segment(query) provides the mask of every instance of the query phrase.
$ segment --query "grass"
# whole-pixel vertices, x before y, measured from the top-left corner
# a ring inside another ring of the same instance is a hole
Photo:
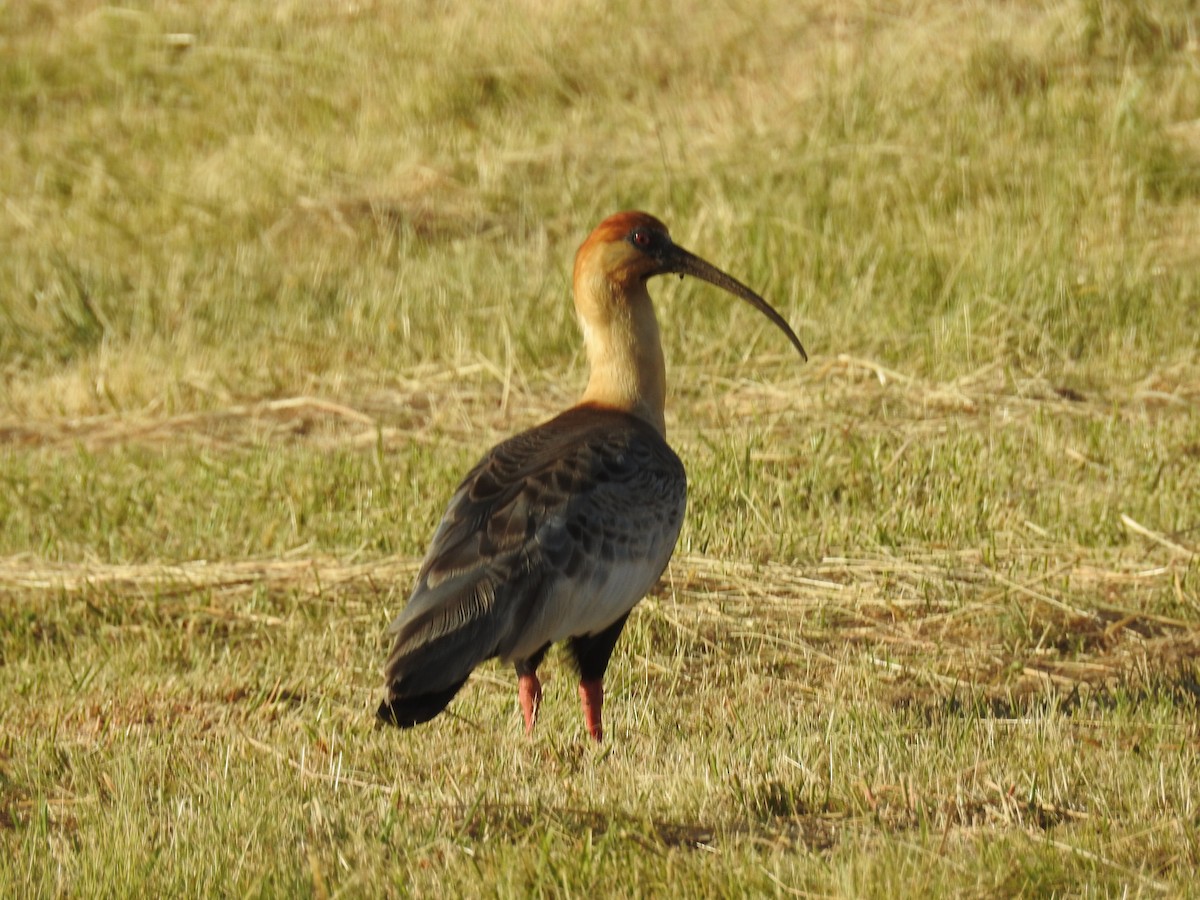
[[[0,893],[12,894],[909,896],[1190,895],[1200,858],[1200,329],[1200,15],[1195,3],[1100,0],[882,5],[773,1],[491,5],[86,3],[42,2],[0,5],[0,673]],[[538,734],[522,735],[509,671],[485,666],[440,720],[409,734],[374,729],[384,626],[405,600],[415,568],[455,481],[489,444],[573,402],[585,367],[568,297],[571,253],[600,216],[629,206],[660,214],[678,240],[763,292],[793,323],[813,357],[803,368],[769,324],[692,281],[655,285],[671,383],[667,428],[690,473],[689,515],[671,569],[631,619],[610,671],[605,745],[585,740],[567,664],[552,653]]]

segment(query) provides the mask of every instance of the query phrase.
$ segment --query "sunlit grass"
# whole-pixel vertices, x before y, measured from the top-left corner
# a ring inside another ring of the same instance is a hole
[[[1200,92],[1197,11],[1177,2],[915,3],[886,7],[809,2],[430,5],[365,3],[108,5],[47,0],[0,8],[0,722],[0,894],[837,895],[1187,894],[1200,861],[1198,681],[1200,502]],[[573,402],[585,371],[568,290],[573,250],[602,215],[630,206],[661,216],[677,240],[761,291],[794,325],[813,357],[803,368],[768,322],[693,281],[654,283],[669,369],[668,433],[690,472],[689,511],[675,562],[630,622],[610,669],[606,745],[585,740],[568,665],[551,653],[539,733],[523,736],[510,672],[485,666],[440,720],[408,734],[374,728],[384,625],[405,600],[416,564],[455,482],[489,444]]]

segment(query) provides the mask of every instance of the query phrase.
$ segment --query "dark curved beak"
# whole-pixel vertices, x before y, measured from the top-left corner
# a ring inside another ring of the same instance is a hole
[[[672,243],[661,255],[662,272],[693,276],[716,286],[744,300],[762,313],[784,332],[804,360],[808,359],[807,354],[799,339],[785,319],[760,296],[731,276],[681,247]]]

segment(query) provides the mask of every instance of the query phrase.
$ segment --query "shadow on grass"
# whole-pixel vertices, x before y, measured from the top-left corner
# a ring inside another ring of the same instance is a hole
[[[723,822],[716,826],[703,823],[668,821],[621,811],[592,810],[501,804],[484,804],[446,811],[458,819],[461,834],[482,841],[500,836],[509,839],[515,834],[533,830],[557,830],[578,834],[588,832],[597,837],[612,837],[635,843],[652,852],[675,849],[708,851],[720,844],[735,840],[766,841],[820,852],[830,850],[837,842],[837,821],[826,816],[814,815],[795,815],[777,818],[761,823],[746,821]]]
[[[925,701],[905,697],[897,702],[897,708],[914,711],[923,722],[930,723],[949,718],[973,718],[999,720],[1038,719],[1057,715],[1074,717],[1136,711],[1147,706],[1165,706],[1191,712],[1200,711],[1200,679],[1195,671],[1180,667],[1175,673],[1155,673],[1141,685],[1093,686],[1081,683],[1068,691],[1006,696],[992,695],[961,696],[957,693],[945,698]]]

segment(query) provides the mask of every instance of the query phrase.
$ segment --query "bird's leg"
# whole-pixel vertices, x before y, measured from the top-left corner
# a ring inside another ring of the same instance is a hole
[[[542,697],[542,688],[536,672],[551,645],[547,643],[529,657],[516,661],[514,666],[518,679],[518,696],[526,727],[526,733],[531,735],[536,721]]]
[[[602,716],[603,694],[603,678],[615,645],[627,618],[626,614],[597,634],[573,638],[569,645],[580,672],[579,692],[586,727],[591,737],[598,743],[603,740]]]
[[[540,682],[535,672],[529,672],[519,675],[518,690],[520,704],[524,718],[527,734],[532,734],[537,717],[542,697],[542,691]]]
[[[603,693],[603,684],[601,678],[581,680],[579,686],[580,699],[586,727],[591,737],[598,743],[603,740],[602,717]]]

